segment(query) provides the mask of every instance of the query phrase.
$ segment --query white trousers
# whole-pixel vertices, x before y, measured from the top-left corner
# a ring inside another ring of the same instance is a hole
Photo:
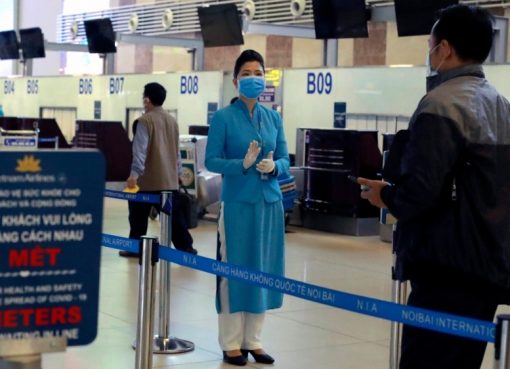
[[[219,342],[220,346],[223,351],[229,351],[241,349],[254,350],[262,348],[260,336],[265,316],[265,313],[259,314],[254,314],[246,312],[229,313],[229,306],[228,279],[221,277],[220,284],[220,301],[222,312],[218,315],[219,333]],[[223,206],[221,206],[218,228],[220,243],[220,250],[221,260],[226,262],[227,258],[224,223],[223,210]]]
[[[254,350],[262,348],[260,337],[265,315],[266,314],[253,314],[245,312],[240,312],[236,313],[222,313],[218,315],[219,319],[219,342],[220,346],[223,351],[229,351],[241,349]]]

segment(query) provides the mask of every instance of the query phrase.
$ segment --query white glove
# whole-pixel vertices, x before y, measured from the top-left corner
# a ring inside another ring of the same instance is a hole
[[[275,167],[275,163],[273,160],[273,151],[270,151],[265,159],[261,160],[256,166],[257,171],[261,172],[262,173],[271,173],[274,171]]]
[[[255,162],[257,158],[260,153],[261,149],[262,148],[258,147],[258,142],[254,140],[252,141],[251,141],[243,162],[243,166],[245,170],[251,167]]]

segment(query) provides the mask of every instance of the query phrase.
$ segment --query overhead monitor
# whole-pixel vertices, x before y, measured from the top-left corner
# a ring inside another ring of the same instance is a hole
[[[203,39],[205,47],[212,47],[238,45],[244,44],[244,41],[242,33],[242,27],[241,16],[235,4],[217,4],[198,8],[197,10]]]
[[[19,59],[19,46],[16,33],[14,30],[0,32],[0,59]]]
[[[20,45],[23,55],[23,59],[44,58],[45,54],[44,39],[41,28],[37,27],[36,28],[20,29]]]
[[[369,13],[365,4],[365,0],[313,0],[312,4],[313,6],[315,32],[317,39],[359,38],[364,38],[368,37],[368,33],[367,22],[369,18]]]
[[[426,35],[430,34],[431,29],[436,20],[437,14],[439,10],[448,6],[458,4],[459,0],[395,0],[394,2],[398,36],[407,36]]]
[[[102,19],[86,20],[84,22],[85,29],[88,45],[89,53],[98,53],[103,54],[116,52],[115,35],[110,18],[100,18]]]

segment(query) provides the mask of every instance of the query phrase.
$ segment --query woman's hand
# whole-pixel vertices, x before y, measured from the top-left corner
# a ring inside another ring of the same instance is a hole
[[[275,163],[273,160],[273,151],[270,151],[265,159],[261,160],[256,166],[257,171],[261,173],[272,173],[275,169]]]
[[[243,166],[245,170],[251,167],[255,162],[257,158],[260,153],[261,149],[258,145],[258,141],[252,140],[254,141],[251,141],[243,162]]]

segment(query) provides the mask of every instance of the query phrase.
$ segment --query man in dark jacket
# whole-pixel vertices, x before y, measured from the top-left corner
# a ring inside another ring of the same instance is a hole
[[[427,78],[427,93],[420,102],[409,124],[409,138],[400,163],[400,176],[394,184],[360,178],[358,182],[370,188],[361,195],[377,207],[386,207],[399,220],[394,240],[397,253],[397,268],[401,278],[410,280],[412,289],[408,301],[410,305],[488,321],[493,319],[498,304],[509,303],[510,292],[510,104],[486,81],[481,65],[490,53],[492,42],[492,18],[484,9],[459,5],[444,9],[432,29],[429,41],[430,74]],[[480,368],[487,343],[405,326],[402,343],[401,369],[450,369],[454,368],[471,369]]]

